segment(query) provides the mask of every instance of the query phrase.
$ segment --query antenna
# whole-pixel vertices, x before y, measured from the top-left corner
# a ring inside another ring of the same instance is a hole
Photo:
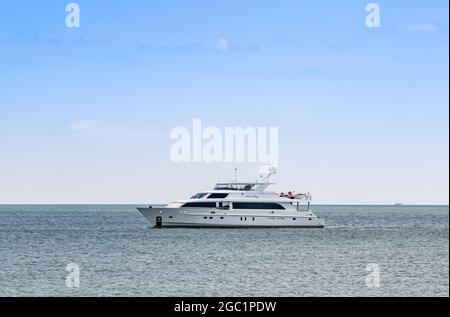
[[[237,168],[235,168],[234,171],[235,173],[234,178],[234,182],[237,183]]]

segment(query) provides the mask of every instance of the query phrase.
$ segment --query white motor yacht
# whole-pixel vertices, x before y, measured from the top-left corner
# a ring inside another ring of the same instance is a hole
[[[266,190],[269,186],[274,184],[269,182],[269,177],[277,171],[273,171],[254,182],[218,182],[212,190],[208,190],[197,193],[189,199],[176,201],[166,205],[153,205],[137,208],[151,223],[155,228],[170,227],[290,227],[313,228],[324,228],[324,222],[312,212],[310,207],[311,197],[309,193],[295,194],[280,194]]]

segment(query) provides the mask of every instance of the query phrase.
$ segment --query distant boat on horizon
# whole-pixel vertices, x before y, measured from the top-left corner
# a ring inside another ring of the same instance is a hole
[[[403,203],[396,203],[393,205],[398,206],[402,206],[405,204]]]

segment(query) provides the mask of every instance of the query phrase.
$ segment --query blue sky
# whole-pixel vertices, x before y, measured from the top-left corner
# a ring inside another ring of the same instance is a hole
[[[448,84],[448,1],[377,1],[381,10],[381,28],[366,28],[366,1],[77,1],[81,9],[81,28],[69,30],[65,24],[67,1],[1,1],[0,7],[0,203],[137,203],[170,201],[210,187],[218,179],[231,178],[236,165],[242,178],[253,178],[258,172],[258,164],[175,164],[169,159],[170,130],[177,126],[191,126],[193,118],[201,118],[206,126],[275,126],[280,129],[278,191],[290,188],[312,192],[317,203],[381,203],[448,204]],[[79,122],[88,123],[79,129]]]

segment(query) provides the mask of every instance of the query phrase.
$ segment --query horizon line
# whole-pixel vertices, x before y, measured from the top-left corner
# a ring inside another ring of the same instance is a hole
[[[12,206],[16,205],[31,206],[61,206],[82,205],[86,206],[93,205],[98,205],[111,206],[115,205],[124,206],[150,205],[164,205],[164,203],[157,203],[159,204],[151,203],[0,203],[0,206]],[[320,205],[327,206],[325,205],[336,206],[393,206],[397,207],[412,206],[436,206],[449,207],[449,204],[430,203],[428,204],[423,203],[417,204],[413,204],[403,203],[399,204],[395,203],[311,203],[311,205]]]

